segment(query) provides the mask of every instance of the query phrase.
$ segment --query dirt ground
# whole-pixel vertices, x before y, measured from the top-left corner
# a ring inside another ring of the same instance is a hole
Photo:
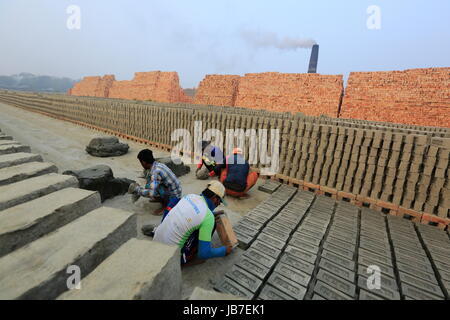
[[[23,144],[30,146],[33,153],[41,154],[45,161],[54,163],[58,168],[60,173],[66,170],[77,170],[100,164],[111,166],[115,177],[125,177],[143,183],[144,180],[137,178],[141,173],[142,169],[137,159],[139,150],[150,147],[145,145],[129,141],[122,141],[129,144],[130,148],[127,154],[119,157],[103,158],[94,157],[85,152],[85,148],[91,139],[105,134],[67,122],[62,121],[0,103],[0,127],[4,133],[12,136]],[[209,290],[234,263],[242,255],[242,250],[236,249],[230,256],[223,258],[211,259],[203,264],[187,268],[182,271],[183,279],[183,299],[189,296],[196,285]],[[138,222],[138,238],[152,240],[142,234],[140,230],[142,225],[149,223],[158,223],[161,218],[150,214],[160,205],[151,203],[142,198],[133,204],[129,195],[122,195],[104,202],[104,206],[119,208],[136,213]],[[257,187],[263,182],[259,180],[257,184],[249,193],[251,198],[244,200],[240,200],[227,197],[228,206],[219,208],[225,210],[233,225],[246,213],[268,197],[268,194],[258,191]],[[183,189],[183,194],[200,193],[206,185],[206,181],[200,181],[195,178],[195,165],[191,165],[191,173],[180,178]],[[153,149],[155,157],[169,156],[169,153]],[[213,240],[215,244],[220,245],[216,234]]]

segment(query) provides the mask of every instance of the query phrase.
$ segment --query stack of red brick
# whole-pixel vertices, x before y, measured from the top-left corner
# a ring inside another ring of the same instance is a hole
[[[195,96],[195,103],[198,104],[220,106],[234,106],[240,78],[240,76],[236,75],[207,75],[203,81],[201,81],[197,92]]]
[[[417,125],[450,127],[450,68],[431,68],[429,69],[414,69],[402,71],[382,72],[354,72],[350,74],[342,107],[340,117],[377,121],[382,121]]]
[[[98,97],[126,99],[135,100],[149,100],[161,102],[176,103],[182,102],[191,103],[192,99],[185,94],[179,84],[179,78],[177,72],[167,72],[156,71],[152,72],[136,72],[133,80],[115,81],[114,75],[109,75],[102,77],[86,77],[80,82],[76,84],[69,92],[69,94],[79,96],[93,96]]]
[[[77,96],[83,96],[104,97],[108,97],[110,88],[115,80],[114,75],[106,75],[102,77],[97,76],[87,77],[83,78],[83,80],[75,84],[73,88],[69,90],[69,94]]]
[[[273,72],[259,73],[247,74],[243,77],[232,75],[221,76],[217,75],[208,75],[201,83],[195,100],[195,104],[204,104],[222,106],[234,106],[285,112],[302,112],[308,115],[326,115],[337,117],[340,103],[343,92],[343,78],[339,75],[299,74],[289,74]]]

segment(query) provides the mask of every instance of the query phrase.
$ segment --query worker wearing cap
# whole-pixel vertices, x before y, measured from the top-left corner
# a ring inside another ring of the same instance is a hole
[[[184,265],[193,261],[197,257],[202,260],[228,255],[232,251],[232,247],[228,247],[222,246],[214,249],[211,245],[212,234],[215,230],[215,215],[214,210],[224,201],[225,191],[225,187],[218,181],[211,181],[201,195],[191,194],[184,196],[172,210],[168,214],[161,224],[155,229],[153,240],[171,245],[177,245],[181,250],[181,263]]]
[[[238,148],[234,148],[232,154],[226,158],[224,169],[221,171],[220,180],[226,188],[226,194],[232,196],[240,198],[244,197],[248,197],[247,192],[255,185],[257,181],[259,176],[257,172],[250,172],[250,166],[243,156],[242,149]]]
[[[197,179],[203,180],[207,180],[208,178],[216,176],[220,176],[221,171],[224,166],[225,162],[225,158],[223,153],[220,148],[212,145],[210,141],[202,141],[202,157],[200,161],[197,166],[196,175]]]

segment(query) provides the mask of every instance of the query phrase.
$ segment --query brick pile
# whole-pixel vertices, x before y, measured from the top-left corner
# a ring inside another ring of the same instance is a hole
[[[133,80],[116,81],[114,75],[106,75],[102,77],[86,77],[80,82],[75,84],[73,88],[69,90],[69,95],[125,99],[132,100],[147,100],[172,103],[188,103],[192,102],[192,98],[187,96],[183,91],[179,84],[179,78],[177,72],[167,72],[156,71],[152,72],[136,72]]]
[[[234,106],[238,89],[239,81],[241,76],[235,75],[207,75],[204,80],[201,81],[197,92],[195,98],[195,103],[198,104],[220,106]]]
[[[115,79],[114,75],[106,75],[102,77],[97,76],[85,77],[79,82],[75,84],[73,88],[68,91],[70,95],[80,96],[84,96],[103,97],[104,98],[109,96],[109,91]]]
[[[110,98],[128,99],[135,100],[149,100],[153,101],[174,103],[181,102],[188,102],[192,100],[185,95],[179,84],[179,78],[177,72],[167,72],[155,71],[153,72],[136,72],[133,80],[129,81],[118,81],[114,82],[109,95]]]
[[[325,115],[337,117],[343,91],[343,77],[339,75],[299,74],[289,74],[273,72],[263,73],[246,74],[240,81],[235,106],[285,112],[301,112],[305,114],[314,116]]]
[[[414,69],[402,71],[380,72],[352,72],[349,78],[340,114],[340,118],[349,118],[419,125],[450,127],[450,68],[432,68],[428,69]]]

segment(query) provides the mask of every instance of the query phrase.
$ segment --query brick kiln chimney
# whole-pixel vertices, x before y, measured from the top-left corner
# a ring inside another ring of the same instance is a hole
[[[312,47],[311,57],[310,58],[310,62],[309,66],[308,73],[317,73],[317,68],[319,52],[319,44],[318,46],[317,44]]]

